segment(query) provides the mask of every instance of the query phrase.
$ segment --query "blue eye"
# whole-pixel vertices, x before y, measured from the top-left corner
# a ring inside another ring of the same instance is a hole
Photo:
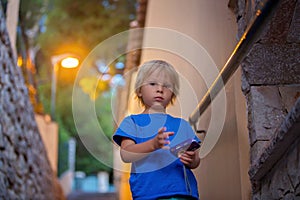
[[[172,90],[172,88],[173,88],[171,84],[166,84],[168,83],[162,84],[161,84],[157,82],[149,82],[146,84],[153,87],[160,86],[161,86],[166,89]]]
[[[159,85],[155,82],[150,82],[149,84],[150,86],[154,86]]]

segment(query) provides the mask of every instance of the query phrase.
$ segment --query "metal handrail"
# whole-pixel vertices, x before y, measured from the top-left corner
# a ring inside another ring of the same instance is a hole
[[[251,21],[229,58],[219,74],[204,96],[199,103],[192,113],[189,118],[189,122],[194,128],[197,132],[196,124],[200,116],[207,108],[234,73],[236,71],[240,64],[248,53],[253,45],[261,35],[264,27],[269,21],[271,17],[274,13],[276,8],[280,1],[281,0],[268,0],[260,2],[260,8],[256,12],[255,16]]]

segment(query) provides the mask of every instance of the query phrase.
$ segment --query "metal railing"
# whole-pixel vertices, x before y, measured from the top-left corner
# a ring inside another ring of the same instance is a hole
[[[190,116],[189,118],[189,122],[194,128],[197,132],[196,124],[201,114],[208,108],[211,103],[228,81],[238,68],[240,64],[248,53],[253,45],[260,37],[265,25],[269,22],[276,9],[277,5],[279,4],[280,0],[268,0],[260,2],[260,8],[257,10],[255,15],[249,24],[247,28],[233,51],[226,63],[217,77],[197,106]]]

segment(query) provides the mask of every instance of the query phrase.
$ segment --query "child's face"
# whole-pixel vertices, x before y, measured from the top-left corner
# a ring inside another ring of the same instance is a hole
[[[150,76],[146,78],[144,82],[139,91],[138,96],[141,97],[146,108],[146,109],[150,109],[159,111],[163,110],[167,107],[171,100],[173,95],[172,89],[173,85],[169,77],[164,73],[160,73],[156,71],[154,71]]]

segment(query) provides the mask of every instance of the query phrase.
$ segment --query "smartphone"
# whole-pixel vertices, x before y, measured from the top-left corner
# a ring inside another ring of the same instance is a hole
[[[201,147],[201,143],[199,140],[199,142],[195,140],[194,139],[186,151],[194,151]]]
[[[178,157],[178,156],[186,151],[194,151],[201,147],[201,143],[199,140],[199,142],[193,139],[189,139],[184,141],[183,142],[178,144],[179,145],[175,145],[175,146],[170,148],[171,153],[176,156]]]

